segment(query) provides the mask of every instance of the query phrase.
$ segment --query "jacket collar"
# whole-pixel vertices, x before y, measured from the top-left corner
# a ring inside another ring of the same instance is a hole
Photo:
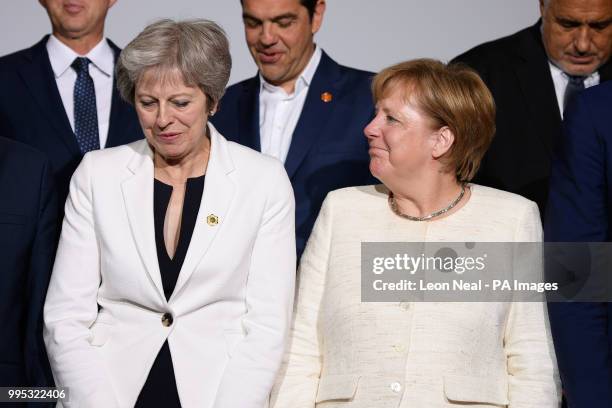
[[[337,105],[339,93],[339,81],[341,77],[341,67],[322,50],[321,59],[311,81],[306,99],[299,119],[293,134],[289,151],[285,163],[285,167],[290,178],[293,177],[306,156],[320,138],[329,137],[325,132],[325,128]],[[240,143],[259,151],[261,150],[259,129],[259,93],[260,85],[259,74],[243,83],[242,95],[239,102],[239,139]],[[325,98],[324,94],[331,96],[331,100]]]
[[[155,238],[153,206],[153,183],[154,175],[153,152],[146,140],[134,143],[135,151],[127,166],[131,176],[122,183],[123,198],[134,241],[148,276],[156,289],[157,299],[161,305],[173,302],[182,292],[188,288],[187,284],[191,276],[205,257],[218,232],[225,220],[235,193],[235,183],[230,175],[235,169],[228,143],[209,121],[208,125],[211,138],[211,148],[204,189],[196,222],[189,247],[170,301],[166,302],[157,257]]]

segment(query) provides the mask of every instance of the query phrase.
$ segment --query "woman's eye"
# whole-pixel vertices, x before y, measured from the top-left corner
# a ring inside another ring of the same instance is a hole
[[[180,108],[183,108],[188,106],[190,102],[188,101],[173,101],[174,105]]]
[[[398,121],[393,117],[389,115],[386,115],[386,121],[389,123],[394,123]]]
[[[146,100],[141,100],[140,102],[141,106],[145,107],[149,107],[153,105],[156,102],[152,101]]]

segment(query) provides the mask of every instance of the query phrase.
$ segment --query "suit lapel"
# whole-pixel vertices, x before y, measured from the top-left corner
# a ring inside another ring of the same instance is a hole
[[[609,60],[608,62],[601,67],[598,71],[600,75],[600,83],[607,81],[612,79],[612,61]]]
[[[124,101],[121,97],[117,88],[116,77],[117,76],[113,75],[113,86],[111,100],[111,108],[107,141],[105,147],[112,147],[122,145],[128,142],[137,138],[127,132],[139,131],[138,136],[143,137],[140,127],[133,129],[133,125],[136,114],[131,105]],[[107,39],[107,41],[114,54],[115,66],[121,50],[111,41]]]
[[[153,154],[146,141],[139,143],[140,150],[136,151],[132,159],[128,165],[128,169],[132,172],[133,176],[124,181],[121,185],[125,206],[133,239],[148,276],[157,290],[159,298],[162,304],[166,303],[159,267],[156,248],[153,205],[154,179]]]
[[[333,97],[337,97],[337,87],[335,81],[339,74],[339,66],[323,52],[321,59],[309,88],[303,109],[293,134],[289,151],[285,163],[285,167],[290,178],[292,178],[298,168],[314,144],[322,135],[325,127],[334,110],[336,103]],[[328,102],[323,101],[322,94],[327,92],[332,95],[332,100]]]
[[[77,155],[81,154],[77,141],[71,127],[58,90],[46,47],[48,36],[45,36],[42,40],[31,48],[29,54],[26,58],[30,60],[25,65],[24,63],[19,73],[27,88],[40,108],[41,116],[44,117],[55,131],[50,133],[57,135],[70,151]]]
[[[239,101],[239,143],[261,152],[259,128],[259,89],[260,87],[259,76],[255,76],[244,85],[243,94]]]
[[[540,31],[540,22],[530,28],[520,40],[518,49],[519,59],[513,67],[518,78],[525,102],[532,118],[531,122],[538,127],[536,132],[550,154],[552,154],[554,143],[561,131],[561,117],[547,57],[542,43]]]
[[[126,130],[126,125],[129,121],[124,117],[124,110],[120,109],[123,103],[116,86],[116,76],[113,74],[113,85],[111,101],[111,109],[109,121],[109,126],[106,147],[112,147],[122,144],[119,140],[119,132]],[[108,40],[107,41],[113,52],[115,65],[120,52],[120,50],[112,41]]]
[[[206,254],[218,232],[224,225],[235,191],[235,185],[230,175],[234,168],[227,142],[209,122],[209,127],[211,135],[211,149],[209,162],[206,173],[204,190],[192,236],[191,241],[174,290],[170,299],[170,302],[177,297]],[[214,217],[218,222],[211,221],[208,217]]]

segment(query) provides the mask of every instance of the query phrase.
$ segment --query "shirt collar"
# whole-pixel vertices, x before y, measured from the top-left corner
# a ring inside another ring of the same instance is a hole
[[[294,92],[290,96],[296,95],[303,89],[309,87],[320,62],[322,55],[322,51],[320,47],[315,44],[315,50],[308,63],[296,81]],[[286,92],[279,86],[275,86],[267,81],[259,72],[260,86],[260,93],[265,89],[271,92]]]
[[[50,35],[46,45],[51,65],[56,78],[62,76],[68,69],[76,58],[80,55],[63,43],[53,35]],[[92,50],[84,56],[90,59],[93,65],[105,75],[111,77],[114,69],[114,54],[107,41],[103,38]]]
[[[562,78],[566,83],[569,79],[569,75],[563,71],[551,61],[549,61],[550,70],[553,78]],[[585,88],[593,85],[599,83],[599,75],[598,70],[589,75],[585,77]]]

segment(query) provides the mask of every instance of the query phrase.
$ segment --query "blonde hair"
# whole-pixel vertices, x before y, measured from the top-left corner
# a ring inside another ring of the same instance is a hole
[[[458,181],[464,182],[472,179],[478,170],[481,160],[491,143],[495,130],[495,105],[491,93],[476,72],[461,64],[447,65],[432,59],[418,59],[397,64],[383,70],[373,78],[372,91],[375,103],[389,95],[393,91],[399,90],[405,103],[410,104],[430,119],[434,128],[449,127],[455,138],[453,145],[440,159],[445,171],[454,172]]]

